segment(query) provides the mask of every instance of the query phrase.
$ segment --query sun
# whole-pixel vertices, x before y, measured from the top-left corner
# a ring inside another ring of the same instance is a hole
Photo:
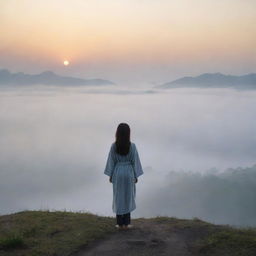
[[[63,64],[66,66],[70,65],[69,64],[69,61],[68,60],[64,60]]]

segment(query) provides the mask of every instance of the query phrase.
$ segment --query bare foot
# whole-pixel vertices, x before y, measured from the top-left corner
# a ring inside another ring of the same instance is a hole
[[[133,225],[132,224],[128,224],[127,228],[129,229],[133,228]]]
[[[122,230],[123,228],[123,226],[121,225],[115,225],[115,226],[118,230]]]

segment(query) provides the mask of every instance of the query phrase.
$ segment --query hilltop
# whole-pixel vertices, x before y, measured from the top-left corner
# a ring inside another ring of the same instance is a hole
[[[178,88],[183,88],[187,87],[196,88],[232,88],[241,90],[244,89],[256,89],[256,74],[254,73],[249,74],[240,76],[227,75],[219,73],[205,73],[195,77],[188,77],[190,76],[180,78],[176,80],[162,84],[156,87],[165,89]]]
[[[99,216],[89,213],[58,211],[53,212],[47,211],[25,211],[21,212],[0,216],[0,255],[5,256],[20,256],[24,255],[37,256],[43,255],[54,256],[69,256],[102,255],[107,256],[124,255],[185,255],[211,255],[209,256],[222,255],[232,256],[239,255],[256,255],[256,229],[252,228],[245,228],[241,229],[233,228],[227,225],[216,225],[205,222],[196,218],[190,220],[167,217],[145,218],[132,219],[133,229],[120,231],[115,228],[115,218]]]
[[[9,70],[5,69],[0,69],[0,84],[5,85],[33,85],[37,84],[46,85],[63,85],[61,86],[68,85],[75,85],[79,86],[86,85],[113,85],[114,83],[108,80],[100,79],[86,79],[74,77],[66,76],[62,76],[58,75],[51,71],[45,71],[41,73],[37,74],[26,74],[22,72],[15,73],[11,73]]]

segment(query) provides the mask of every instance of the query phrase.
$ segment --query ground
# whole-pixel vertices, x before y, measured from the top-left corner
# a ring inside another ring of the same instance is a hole
[[[179,220],[175,218],[163,218],[159,217],[154,219],[139,219],[133,220],[134,229],[120,230],[108,236],[104,239],[93,242],[91,245],[77,253],[73,256],[94,256],[98,255],[111,256],[125,256],[123,255],[132,256],[143,255],[147,256],[156,255],[162,256],[169,255],[181,256],[196,255],[200,254],[201,247],[199,242],[215,228],[215,232],[222,229],[222,226],[215,226],[208,223],[197,220],[189,221]]]
[[[25,211],[13,214],[0,216],[0,256],[7,256],[91,256],[95,255],[114,256],[138,256],[136,255],[146,256],[157,255],[162,256],[166,255],[183,256],[193,255],[198,256],[204,255],[209,256],[256,256],[256,228],[235,229],[227,225],[214,225],[195,218],[193,219],[182,219],[166,217],[144,218],[132,219],[133,228],[128,230],[117,230],[115,227],[115,218],[100,216],[89,213],[59,212],[39,211]]]

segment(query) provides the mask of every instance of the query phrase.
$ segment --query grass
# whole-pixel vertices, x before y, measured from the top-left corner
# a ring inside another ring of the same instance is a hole
[[[158,216],[152,219],[155,222],[159,223],[163,223],[167,224],[168,227],[172,229],[180,229],[195,228],[204,227],[209,229],[213,227],[217,227],[218,226],[204,221],[197,218],[189,219],[181,219],[173,217],[162,216]],[[221,227],[223,227],[222,225]]]
[[[256,256],[256,228],[235,228],[231,226],[227,225],[215,225],[201,220],[197,218],[189,219],[184,219],[172,218],[163,216],[159,216],[151,220],[160,223],[165,223],[169,230],[182,232],[187,235],[194,236],[195,239],[190,243],[191,249],[194,255],[211,256]]]
[[[51,212],[47,211],[24,211],[13,214],[0,216],[0,256],[10,256],[15,255],[19,256],[24,255],[38,256],[42,255],[47,256],[64,256],[69,255],[87,245],[94,240],[101,238],[110,233],[115,231],[115,219],[110,217],[103,217],[87,213],[62,212],[60,211]]]
[[[5,250],[11,249],[22,248],[24,246],[24,242],[23,237],[20,236],[16,234],[12,234],[7,237],[2,238],[0,241],[0,248],[4,249]]]
[[[243,256],[241,255],[250,256],[256,256],[256,228],[241,228],[237,229],[230,227],[226,227],[226,228],[218,232],[210,234],[208,237],[203,240],[201,244],[200,251],[201,255],[222,255]]]
[[[93,241],[105,237],[115,231],[115,218],[98,216],[90,213],[59,211],[24,211],[12,214],[0,216],[0,256],[69,256],[85,247]],[[197,218],[191,219],[181,219],[162,216],[149,219],[143,218],[134,219],[133,222],[136,226],[146,221],[153,223],[160,224],[167,229],[170,235],[174,232],[178,232],[183,235],[191,249],[192,255],[217,256],[256,256],[256,228],[233,228],[227,225],[215,225],[201,220]]]

